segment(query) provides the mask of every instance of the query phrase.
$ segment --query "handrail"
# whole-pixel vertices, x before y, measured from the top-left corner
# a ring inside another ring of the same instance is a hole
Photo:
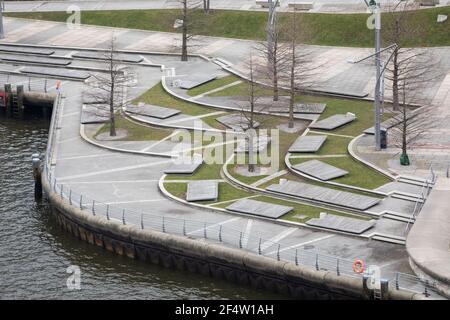
[[[183,219],[145,213],[123,208],[99,201],[77,192],[57,181],[56,177],[52,174],[51,165],[55,144],[57,125],[60,116],[61,96],[58,92],[54,105],[50,127],[46,158],[44,162],[44,176],[48,182],[52,191],[73,206],[90,213],[94,216],[98,216],[112,222],[127,225],[132,225],[143,230],[152,230],[165,233],[176,234],[193,238],[210,240],[221,243],[280,261],[284,261],[314,268],[318,271],[325,271],[334,272],[338,276],[345,276],[362,279],[365,273],[361,274],[353,272],[354,260],[341,258],[326,254],[286,245],[268,240],[254,233],[248,233],[225,226],[219,223],[212,224],[207,222]],[[425,293],[432,289],[427,287],[421,292],[415,288],[425,286],[421,280],[408,275],[397,274],[395,283],[398,290],[407,288],[411,291]],[[403,279],[409,279],[409,282]]]

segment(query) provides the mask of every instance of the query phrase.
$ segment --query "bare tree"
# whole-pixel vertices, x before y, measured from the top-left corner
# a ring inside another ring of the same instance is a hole
[[[90,89],[85,95],[90,98],[91,103],[96,105],[100,114],[104,114],[106,110],[109,114],[110,130],[110,136],[116,136],[116,124],[115,120],[116,112],[120,110],[127,103],[126,98],[126,88],[130,81],[130,75],[127,71],[127,68],[120,63],[120,58],[115,49],[115,39],[113,35],[108,50],[103,53],[101,59],[105,61],[105,72],[91,74],[91,79],[88,83]]]
[[[188,61],[188,43],[194,36],[195,32],[199,29],[202,24],[202,20],[199,15],[202,11],[201,7],[205,4],[203,0],[176,0],[181,6],[181,19],[176,19],[174,27],[176,28],[180,27],[182,35],[181,56],[181,61]],[[208,10],[209,12],[209,5]]]
[[[402,89],[402,85],[406,83],[409,88],[416,78],[418,82],[424,80],[424,76],[429,70],[433,64],[428,50],[419,50],[407,47],[408,43],[412,43],[415,38],[421,35],[424,31],[423,27],[417,23],[416,12],[410,9],[414,4],[407,0],[388,6],[389,16],[383,21],[383,39],[386,45],[396,44],[397,46],[392,54],[392,58],[386,69],[385,74],[386,78],[392,85],[392,93],[393,109],[396,111],[400,110]]]
[[[300,42],[305,40],[308,33],[309,32],[303,28],[299,30],[298,15],[294,9],[289,15],[289,19],[287,20],[282,32],[285,37],[288,44],[288,48],[286,53],[282,53],[287,57],[283,59],[283,71],[285,71],[282,76],[288,84],[289,96],[289,128],[294,128],[294,110],[296,97],[299,92],[306,91],[312,84],[312,78],[317,73],[318,65],[313,63],[310,50],[303,44]]]
[[[265,78],[270,79],[271,86],[273,93],[273,101],[278,101],[279,97],[280,75],[284,73],[287,66],[289,47],[287,43],[282,41],[282,34],[283,30],[279,27],[277,16],[275,16],[272,28],[267,32],[271,32],[270,37],[272,41],[265,41],[258,44],[255,49],[260,53],[262,60],[266,62],[260,66],[258,66],[262,73],[265,74]]]
[[[436,126],[437,118],[433,106],[429,105],[413,109],[409,104],[416,99],[416,95],[418,91],[418,86],[415,81],[411,81],[408,83],[406,79],[403,79],[400,85],[399,106],[399,110],[395,112],[391,121],[396,125],[390,129],[393,145],[401,149],[400,163],[403,165],[410,165],[408,150],[418,145],[417,144],[426,132]]]

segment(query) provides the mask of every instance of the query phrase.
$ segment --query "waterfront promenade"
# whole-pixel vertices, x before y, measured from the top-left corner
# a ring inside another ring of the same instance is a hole
[[[203,221],[213,225],[222,225],[234,230],[243,230],[254,237],[246,243],[249,250],[256,250],[257,240],[263,235],[268,241],[265,248],[275,259],[277,252],[276,247],[270,247],[276,242],[287,248],[307,248],[346,259],[358,258],[380,266],[385,277],[390,278],[398,271],[411,272],[408,265],[406,250],[403,246],[378,241],[374,241],[328,232],[282,225],[242,216],[233,216],[223,213],[194,209],[167,199],[158,191],[158,182],[169,164],[166,159],[150,155],[125,152],[117,152],[92,145],[80,133],[80,118],[83,91],[87,89],[83,83],[67,81],[63,81],[61,91],[63,95],[61,111],[57,120],[60,128],[57,135],[55,159],[56,165],[52,172],[58,183],[78,194],[86,195],[85,199],[91,199],[127,210],[142,213],[145,219],[146,215]],[[65,24],[45,22],[33,22],[16,19],[6,19],[7,36],[4,42],[75,47],[105,48],[112,33],[113,29],[84,27],[80,30],[65,30]],[[172,43],[177,36],[169,34],[136,31],[116,30],[115,34],[119,48],[127,50],[173,51]],[[234,64],[237,71],[245,71],[239,63],[247,54],[253,43],[244,41],[210,38],[203,38],[203,48],[196,51],[209,56],[220,56]],[[323,82],[330,86],[344,85],[343,77],[348,77],[347,66],[341,61],[345,55],[365,54],[366,49],[326,48],[317,47],[317,54],[324,58],[333,59],[329,63],[339,62]],[[138,75],[139,83],[128,90],[129,97],[137,97],[161,81],[161,74],[158,67],[149,66],[144,64],[132,66],[133,71]],[[168,68],[183,69],[183,64],[179,62],[177,57],[140,53],[146,62],[164,65]],[[444,78],[430,85],[430,93],[426,98],[431,100],[444,95],[438,93],[448,89]],[[60,56],[70,56],[74,48],[62,48],[56,50]],[[127,222],[138,226],[141,222],[139,216],[129,216]],[[77,61],[75,65],[96,68],[96,63]],[[370,65],[354,71],[354,74],[366,72]],[[340,52],[340,56],[328,54],[330,50]],[[443,48],[436,51],[444,56],[447,49]],[[370,90],[370,79],[362,84]],[[201,58],[194,58],[194,62],[203,63]],[[354,87],[340,88],[340,90],[354,90]],[[122,218],[119,212],[114,218],[119,220]],[[83,205],[87,207],[92,204],[87,201]]]

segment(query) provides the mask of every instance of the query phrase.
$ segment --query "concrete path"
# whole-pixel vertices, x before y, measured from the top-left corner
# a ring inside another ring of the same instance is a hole
[[[86,11],[91,10],[111,10],[168,9],[179,8],[180,4],[175,0],[156,0],[148,1],[142,0],[126,1],[122,0],[102,1],[94,0],[74,1],[68,0],[66,1],[5,1],[5,8],[7,12],[34,12],[57,11],[65,11],[71,6],[77,6],[82,10]],[[367,12],[366,6],[362,0],[315,0],[313,8],[310,12],[337,12],[341,13],[352,12]],[[210,5],[211,9],[225,9],[251,11],[267,11],[267,9],[257,5],[255,0],[210,0]],[[279,11],[287,11],[289,3],[293,3],[295,0],[280,0]],[[392,2],[391,0],[381,0],[382,5],[386,5]],[[440,5],[448,4],[448,0],[440,0]]]

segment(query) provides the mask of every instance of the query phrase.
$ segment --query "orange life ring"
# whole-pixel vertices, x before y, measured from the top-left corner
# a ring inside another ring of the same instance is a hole
[[[362,260],[356,259],[353,264],[352,267],[354,272],[359,274],[363,273],[365,268],[364,263]]]

